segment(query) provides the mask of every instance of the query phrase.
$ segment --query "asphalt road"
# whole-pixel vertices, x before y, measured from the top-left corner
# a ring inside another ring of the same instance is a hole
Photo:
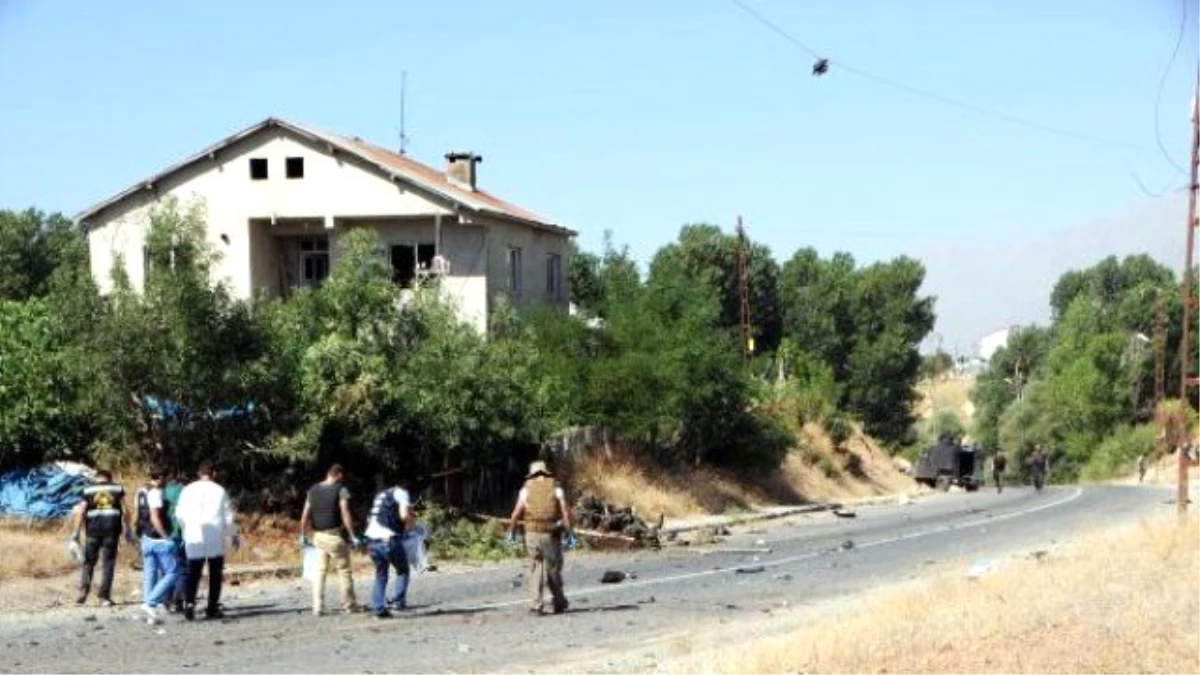
[[[655,552],[568,555],[566,582],[572,609],[560,616],[533,617],[526,609],[524,589],[513,584],[523,565],[516,561],[476,569],[417,576],[410,589],[410,611],[391,621],[376,621],[368,615],[315,617],[308,615],[308,589],[299,582],[270,582],[227,589],[228,620],[186,624],[174,616],[158,628],[134,620],[135,608],[65,608],[30,614],[0,613],[0,672],[455,672],[552,670],[587,655],[630,654],[649,640],[703,625],[761,617],[782,606],[802,606],[945,569],[966,568],[979,559],[996,560],[1015,552],[1052,547],[1082,532],[1170,511],[1167,488],[1115,487],[1053,487],[1040,494],[1028,489],[930,496],[911,503],[862,507],[853,520],[822,513],[738,527],[724,543],[706,548],[670,548]],[[625,570],[637,575],[619,584],[599,584],[603,570]],[[721,548],[770,548],[770,553],[723,553]],[[360,602],[369,598],[369,579],[357,578]],[[336,581],[330,577],[329,604],[335,603]],[[628,659],[617,668],[631,669]]]

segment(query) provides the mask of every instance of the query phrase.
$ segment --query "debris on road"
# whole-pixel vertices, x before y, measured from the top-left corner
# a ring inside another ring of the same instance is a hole
[[[661,544],[659,535],[665,520],[664,515],[660,514],[655,525],[650,525],[637,515],[633,507],[624,507],[606,502],[590,494],[585,494],[577,501],[574,511],[574,519],[579,528],[606,535],[621,535],[630,539],[629,544],[634,548],[646,546],[653,548],[659,548]]]
[[[636,579],[637,577],[636,573],[612,570],[606,570],[602,575],[599,583],[610,584],[619,583],[627,579]]]
[[[792,581],[792,574],[778,574],[773,577],[774,580],[785,581]]]
[[[702,549],[696,551],[702,555],[711,554],[733,554],[737,555],[768,554],[773,553],[771,548],[752,547],[754,548],[724,548]]]
[[[749,574],[760,573],[765,571],[765,567],[760,565],[755,566],[745,567],[739,567],[734,571],[738,574]]]
[[[855,548],[855,542],[851,539],[847,539],[842,542],[840,546],[842,550],[850,550]]]
[[[836,508],[831,511],[836,517],[841,518],[856,518],[856,512],[840,508]]]

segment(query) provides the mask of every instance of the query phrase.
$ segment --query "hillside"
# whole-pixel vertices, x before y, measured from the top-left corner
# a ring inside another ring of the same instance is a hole
[[[632,506],[645,517],[652,518],[661,513],[670,518],[748,510],[772,505],[850,499],[915,490],[916,484],[898,469],[884,450],[857,427],[842,449],[835,448],[827,433],[817,424],[807,424],[796,433],[800,441],[787,455],[777,471],[768,475],[754,475],[705,467],[677,466],[668,470],[635,462],[624,452],[615,449],[610,457],[595,451],[577,463],[571,481],[577,494],[589,493],[615,504]]]

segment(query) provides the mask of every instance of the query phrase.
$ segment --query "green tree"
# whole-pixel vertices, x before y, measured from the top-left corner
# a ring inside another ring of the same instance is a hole
[[[5,271],[0,277],[0,299],[19,300],[50,293],[53,278],[59,269],[86,269],[88,260],[86,238],[71,221],[58,213],[48,215],[33,208],[22,212],[0,210],[0,268]]]

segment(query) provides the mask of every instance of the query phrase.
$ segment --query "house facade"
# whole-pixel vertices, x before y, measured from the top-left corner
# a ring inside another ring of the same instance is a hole
[[[460,318],[484,332],[491,303],[501,294],[518,306],[538,303],[567,308],[570,243],[576,233],[485,192],[476,185],[481,158],[471,153],[447,153],[445,169],[438,170],[358,138],[342,137],[271,117],[226,139],[79,214],[77,219],[88,234],[92,273],[102,291],[111,291],[113,265],[120,258],[133,287],[140,289],[144,281],[144,245],[152,210],[170,196],[185,205],[199,201],[206,211],[208,243],[220,254],[213,275],[238,297],[247,298],[258,293],[285,297],[296,289],[321,284],[336,263],[338,238],[354,228],[369,227],[380,235],[401,294],[422,276],[438,276],[442,293],[457,306]]]

